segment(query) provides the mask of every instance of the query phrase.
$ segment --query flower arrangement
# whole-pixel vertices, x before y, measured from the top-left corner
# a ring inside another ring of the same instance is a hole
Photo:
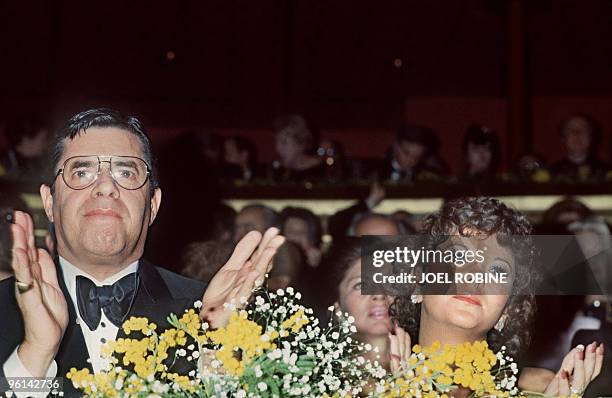
[[[352,318],[346,314],[333,320],[327,327],[321,328],[311,310],[299,304],[300,294],[290,288],[272,293],[259,289],[252,301],[239,303],[244,309],[236,309],[238,303],[225,304],[233,310],[229,323],[223,328],[210,331],[206,322],[201,322],[197,312],[202,303],[196,303],[196,308],[187,310],[181,317],[171,314],[168,320],[172,327],[159,333],[156,325],[145,318],[131,318],[124,323],[123,329],[127,337],[106,344],[103,351],[110,363],[109,369],[99,374],[91,374],[88,369],[71,369],[67,376],[77,388],[81,389],[86,397],[96,398],[119,397],[262,397],[344,397],[360,395],[369,381],[383,378],[386,372],[377,363],[366,360],[363,356],[367,347],[351,337],[356,331]]]
[[[442,346],[438,341],[428,347],[414,346],[410,355],[394,374],[389,374],[375,361],[366,360],[363,355],[373,348],[352,338],[356,328],[350,315],[339,312],[325,328],[321,328],[312,310],[299,304],[300,294],[289,288],[272,293],[258,289],[253,300],[239,304],[245,309],[237,309],[237,303],[226,304],[232,311],[228,325],[213,331],[199,317],[200,302],[179,317],[171,313],[167,320],[172,327],[160,332],[157,325],[144,318],[132,317],[123,324],[124,337],[103,346],[103,354],[110,360],[106,372],[92,375],[88,369],[71,369],[66,377],[89,398],[191,398],[225,397],[248,398],[299,397],[336,398],[366,395],[373,398],[417,397],[446,398],[462,389],[473,397],[535,397],[544,395],[520,391],[517,386],[518,367],[502,346],[501,352],[494,353],[484,341]]]
[[[401,367],[395,374],[380,382],[377,388],[378,396],[382,398],[414,397],[435,398],[447,398],[459,389],[463,389],[469,393],[469,397],[545,397],[544,394],[518,390],[518,367],[511,357],[505,354],[506,349],[503,345],[501,351],[494,353],[488,346],[486,341],[467,342],[459,345],[450,345],[446,344],[442,347],[440,343],[436,341],[430,347],[423,347],[415,345],[409,358],[401,363]],[[578,398],[578,395],[573,395],[569,398]]]
[[[399,373],[385,383],[385,388],[382,397],[387,398],[420,396],[446,398],[454,389],[463,388],[472,390],[472,396],[481,397],[506,397],[518,395],[520,390],[516,387],[518,368],[509,356],[504,355],[505,348],[496,354],[490,349],[485,341],[478,341],[472,344],[468,342],[458,345],[445,345],[441,347],[440,342],[435,342],[431,347],[422,347],[415,345],[409,358],[403,362]]]

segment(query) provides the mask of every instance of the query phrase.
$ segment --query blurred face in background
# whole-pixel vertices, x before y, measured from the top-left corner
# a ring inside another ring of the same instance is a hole
[[[370,216],[365,218],[359,222],[355,229],[355,236],[371,235],[392,236],[400,234],[400,231],[396,223],[389,219],[383,217],[377,216]]]
[[[416,142],[404,141],[396,142],[393,146],[394,157],[397,162],[402,170],[407,170],[411,169],[415,167],[420,163],[424,156],[426,151],[425,145]]]
[[[240,165],[246,165],[248,159],[248,155],[247,151],[240,151],[235,140],[229,139],[224,141],[224,160],[226,163]]]
[[[305,250],[312,245],[309,238],[309,230],[308,225],[306,221],[300,218],[294,217],[289,217],[285,222],[283,226],[283,234],[289,241],[293,242]]]
[[[472,173],[482,173],[487,171],[490,167],[492,160],[492,153],[491,149],[489,145],[478,145],[470,142],[467,146],[466,160],[467,160],[469,172]]]
[[[302,154],[304,150],[302,146],[294,139],[294,137],[288,134],[282,132],[276,135],[276,150],[283,164],[289,163],[294,160],[297,156]]]
[[[240,211],[237,215],[235,221],[234,241],[237,242],[249,232],[255,230],[264,233],[266,228],[266,222],[262,210],[255,208],[248,208]]]
[[[339,286],[339,300],[336,304],[343,312],[347,312],[355,318],[355,323],[358,333],[361,337],[375,337],[386,336],[391,329],[391,322],[388,311],[393,299],[392,297],[384,295],[361,295],[361,261],[359,258],[347,271]]]
[[[565,125],[563,131],[564,141],[567,153],[569,157],[574,157],[578,158],[585,157],[588,155],[591,144],[592,137],[591,136],[591,128],[587,120],[581,117],[572,117]]]

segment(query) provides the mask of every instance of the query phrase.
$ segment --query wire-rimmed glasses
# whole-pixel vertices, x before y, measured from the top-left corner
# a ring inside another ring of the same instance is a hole
[[[144,186],[149,177],[150,171],[149,167],[143,159],[137,157],[125,156],[106,156],[89,155],[85,156],[77,156],[66,159],[62,167],[57,171],[56,178],[60,173],[67,186],[75,190],[82,190],[92,185],[97,179],[101,172],[101,163],[108,163],[110,175],[118,185],[127,190],[136,190]]]

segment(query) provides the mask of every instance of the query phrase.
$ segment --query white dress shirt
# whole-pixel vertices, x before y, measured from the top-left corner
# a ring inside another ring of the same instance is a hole
[[[89,355],[89,360],[92,366],[94,373],[99,373],[107,368],[108,362],[106,359],[101,357],[101,349],[104,343],[116,339],[119,328],[109,321],[102,310],[101,320],[96,329],[92,331],[82,319],[79,313],[78,308],[76,292],[76,276],[84,276],[91,280],[96,286],[111,285],[129,274],[137,272],[138,266],[138,261],[131,264],[117,273],[101,281],[86,273],[70,263],[60,256],[59,260],[60,266],[67,289],[75,309],[76,315],[76,323],[80,325]],[[6,377],[32,377],[31,373],[25,368],[18,355],[18,346],[4,364],[3,369]],[[50,378],[57,376],[57,365],[54,360],[49,368],[45,377]],[[34,394],[36,396],[43,396],[47,394]],[[23,394],[17,394],[19,398]]]

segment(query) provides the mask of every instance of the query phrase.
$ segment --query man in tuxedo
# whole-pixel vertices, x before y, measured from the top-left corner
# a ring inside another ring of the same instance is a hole
[[[88,368],[97,374],[107,364],[100,354],[102,344],[121,335],[120,325],[130,316],[145,316],[162,326],[167,325],[166,316],[171,312],[179,314],[197,300],[203,300],[202,314],[214,328],[224,325],[229,316],[222,304],[249,295],[256,284],[261,283],[270,266],[272,257],[283,240],[276,229],[269,229],[263,236],[257,232],[250,233],[238,244],[230,260],[215,276],[204,293],[205,285],[151,265],[141,258],[149,228],[155,219],[162,198],[152,160],[150,141],[137,119],[106,109],[92,109],[73,116],[59,133],[52,149],[50,183],[39,188],[47,218],[53,223],[57,239],[57,258],[53,259],[45,250],[35,248],[32,219],[25,213],[14,212],[12,264],[15,276],[0,283],[0,379],[30,377],[39,378],[64,377],[70,368]],[[80,395],[66,379],[64,385],[65,396]],[[19,396],[44,395],[14,391]]]

